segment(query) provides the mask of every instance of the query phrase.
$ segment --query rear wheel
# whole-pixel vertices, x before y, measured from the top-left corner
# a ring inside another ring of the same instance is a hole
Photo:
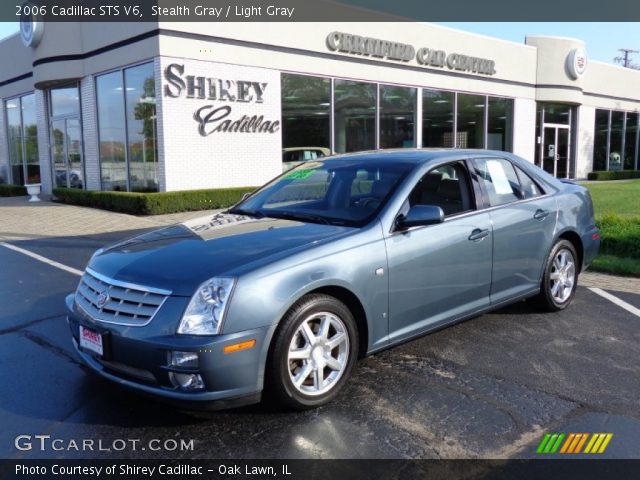
[[[541,291],[537,298],[538,304],[544,309],[548,311],[557,311],[562,310],[570,304],[573,298],[577,286],[578,268],[577,261],[578,257],[575,249],[572,243],[566,240],[559,240],[552,249],[546,262],[541,287]]]
[[[335,298],[324,294],[312,294],[304,297],[293,306],[285,316],[275,335],[267,378],[268,386],[277,399],[289,406],[298,409],[314,408],[328,402],[335,397],[346,381],[352,370],[357,357],[358,343],[356,325],[352,314],[344,304]]]

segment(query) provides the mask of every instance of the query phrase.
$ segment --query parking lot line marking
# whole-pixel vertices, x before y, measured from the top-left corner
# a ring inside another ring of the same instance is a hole
[[[47,258],[37,254],[30,251],[4,242],[0,242],[0,246],[4,246],[4,247],[14,251],[18,252],[45,263],[68,272],[79,276],[83,276],[83,272],[68,266]]]
[[[640,318],[640,309],[639,309],[617,297],[599,288],[595,287],[589,287],[589,290],[604,298],[608,300],[631,313]]]

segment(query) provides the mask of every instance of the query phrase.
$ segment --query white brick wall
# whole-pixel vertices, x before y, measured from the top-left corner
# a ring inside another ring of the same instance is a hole
[[[514,132],[513,153],[520,156],[533,163],[535,160],[536,136],[535,138],[536,108],[536,103],[534,99],[516,98],[514,102],[514,121],[513,128]]]
[[[4,100],[0,99],[0,183],[9,183],[9,155],[7,139],[7,131],[5,122],[6,116]]]
[[[97,111],[95,93],[95,84],[94,77],[90,75],[83,78],[80,83],[81,110],[82,118],[82,128],[86,186],[87,190],[100,190],[101,186],[100,179],[100,171],[97,120]]]
[[[156,85],[160,181],[161,191],[260,185],[281,172],[281,131],[269,133],[214,132],[207,136],[201,136],[198,131],[198,123],[194,118],[194,112],[205,105],[230,106],[232,111],[227,118],[233,121],[245,116],[259,115],[270,121],[281,121],[280,71],[169,57],[161,57],[156,62]],[[225,80],[263,82],[268,84],[264,92],[264,102],[235,102],[194,98],[187,98],[184,90],[178,99],[163,95],[166,82],[162,76],[165,68],[173,62],[184,66],[183,80],[187,75],[211,77]]]
[[[592,171],[593,164],[594,144],[595,108],[588,106],[578,106],[576,131],[577,133],[577,143],[575,155],[576,161],[576,178],[581,179],[586,178],[588,173]]]
[[[46,194],[52,194],[52,182],[51,150],[49,143],[49,128],[46,112],[46,100],[45,91],[36,89],[35,91],[36,115],[38,142],[38,147],[42,192]]]

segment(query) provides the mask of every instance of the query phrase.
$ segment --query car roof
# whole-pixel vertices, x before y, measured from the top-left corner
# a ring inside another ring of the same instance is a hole
[[[429,163],[436,160],[452,158],[459,158],[467,156],[497,156],[502,158],[511,156],[508,152],[480,149],[423,148],[398,148],[396,149],[391,149],[364,151],[335,155],[323,160],[338,159],[365,159],[368,161],[386,161],[390,159],[400,160],[412,163]]]

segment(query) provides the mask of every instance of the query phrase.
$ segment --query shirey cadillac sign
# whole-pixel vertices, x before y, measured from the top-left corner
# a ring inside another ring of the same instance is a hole
[[[164,89],[164,96],[174,98],[182,97],[208,102],[198,107],[194,112],[193,117],[197,123],[198,132],[203,136],[220,133],[261,133],[274,134],[280,130],[280,121],[265,119],[263,115],[257,113],[234,116],[234,105],[241,104],[253,104],[257,106],[264,103],[268,88],[268,83],[247,79],[231,79],[191,75],[186,72],[183,64],[172,63],[165,68],[164,73],[165,82]]]
[[[458,53],[448,53],[444,50],[422,47],[417,49],[412,45],[334,31],[329,34],[326,39],[326,45],[329,50],[354,55],[371,57],[403,62],[415,61],[420,65],[425,67],[446,68],[457,71],[486,75],[492,76],[496,73],[494,61],[489,59],[465,55]]]

